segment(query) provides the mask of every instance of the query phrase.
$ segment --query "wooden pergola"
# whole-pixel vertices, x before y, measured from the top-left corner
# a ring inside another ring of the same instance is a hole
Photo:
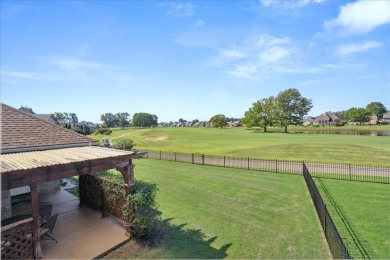
[[[115,168],[123,174],[125,190],[129,193],[134,183],[134,165],[131,163],[136,153],[132,152],[95,146],[84,146],[59,149],[38,151],[2,154],[1,157],[1,183],[2,191],[25,186],[30,186],[32,209],[34,250],[33,257],[37,259],[42,258],[42,252],[40,240],[39,210],[39,206],[37,185],[40,183],[53,181],[74,176],[80,176],[80,183],[79,190],[83,189],[83,178],[86,174],[100,172],[106,170]],[[82,192],[80,192],[80,205],[83,201]]]

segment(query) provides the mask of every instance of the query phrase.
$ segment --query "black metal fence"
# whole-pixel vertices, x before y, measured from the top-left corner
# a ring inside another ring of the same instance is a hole
[[[196,164],[234,168],[253,170],[300,175],[302,174],[303,161],[292,161],[272,159],[240,158],[225,156],[218,156],[193,153],[161,152],[163,151],[142,151],[146,153],[144,157],[162,160],[166,160]],[[304,163],[312,176],[326,178],[345,180],[370,182],[385,183],[390,183],[390,168],[386,167],[360,166],[356,166],[349,164],[335,164],[313,163]]]
[[[322,227],[327,241],[331,252],[334,259],[352,259],[342,240],[334,223],[318,190],[306,165],[303,162],[303,175],[314,205]]]

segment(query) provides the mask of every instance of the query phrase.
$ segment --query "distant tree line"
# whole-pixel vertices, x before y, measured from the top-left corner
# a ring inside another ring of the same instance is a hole
[[[131,120],[130,118],[130,114],[126,112],[118,112],[120,113],[112,114],[114,113],[109,113],[101,114],[100,120],[102,121],[107,128],[118,127],[125,129],[125,128],[130,126],[135,127],[152,127],[157,126],[158,122],[158,117],[155,115],[143,112],[137,113],[136,112],[133,116]]]
[[[130,114],[126,112],[119,112],[115,114],[111,113],[109,113],[101,114],[100,120],[109,128],[114,127],[119,127],[123,129],[124,129],[130,125],[130,118],[129,120]]]
[[[78,123],[78,118],[76,114],[74,113],[62,112],[64,113],[58,112],[56,112],[52,114],[53,119],[57,122],[60,123]]]
[[[380,102],[371,102],[364,108],[359,108],[353,107],[345,111],[339,111],[334,113],[339,116],[339,117],[351,122],[360,123],[368,122],[369,121],[371,116],[377,116],[378,122],[382,120],[383,118],[383,114],[387,112],[387,108]]]

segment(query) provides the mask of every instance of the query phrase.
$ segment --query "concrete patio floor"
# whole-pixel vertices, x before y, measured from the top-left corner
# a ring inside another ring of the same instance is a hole
[[[114,219],[110,217],[101,218],[101,212],[85,207],[79,207],[79,199],[65,190],[62,190],[57,192],[40,196],[40,201],[51,202],[54,204],[52,214],[59,213],[55,227],[51,235],[59,242],[45,240],[41,241],[43,255],[43,259],[91,259],[96,257],[119,244],[127,240],[126,231],[124,227]]]

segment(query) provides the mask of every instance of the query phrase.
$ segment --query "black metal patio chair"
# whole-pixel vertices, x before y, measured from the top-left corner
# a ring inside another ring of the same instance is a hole
[[[52,213],[53,203],[49,202],[40,202],[39,205],[40,220],[40,224],[42,224],[46,222],[51,216]]]
[[[52,233],[56,223],[58,215],[58,213],[57,213],[53,215],[41,226],[41,240],[54,240],[57,244],[58,242],[55,238],[48,234],[51,233]]]

